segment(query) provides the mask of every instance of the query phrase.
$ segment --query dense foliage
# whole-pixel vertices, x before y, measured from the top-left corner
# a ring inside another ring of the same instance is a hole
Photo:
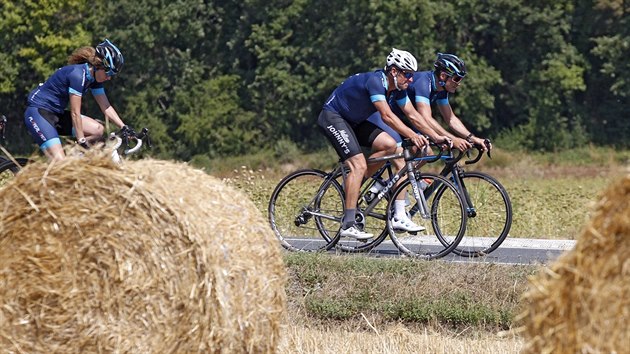
[[[470,75],[451,101],[456,111],[478,135],[497,137],[504,146],[517,145],[531,149],[558,150],[588,143],[628,147],[630,82],[624,75],[630,68],[630,5],[624,0],[483,0],[458,0],[446,3],[434,0],[316,0],[247,0],[235,1],[171,0],[123,0],[96,2],[81,0],[58,0],[26,1],[0,0],[0,110],[16,123],[9,127],[8,144],[11,151],[26,153],[34,150],[21,122],[25,95],[65,62],[67,56],[78,46],[94,44],[107,37],[121,46],[127,63],[122,73],[106,86],[109,97],[123,117],[134,126],[149,126],[157,143],[153,151],[163,157],[182,159],[213,158],[287,146],[289,140],[306,150],[324,147],[326,142],[314,125],[321,106],[334,87],[351,74],[380,68],[392,46],[414,52],[422,69],[428,70],[437,52],[454,52],[466,61]],[[85,110],[99,117],[93,100],[85,99]]]

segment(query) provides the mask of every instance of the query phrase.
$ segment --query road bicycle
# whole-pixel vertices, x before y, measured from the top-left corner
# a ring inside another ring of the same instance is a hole
[[[26,158],[15,158],[6,152],[3,146],[0,146],[0,150],[4,153],[6,157],[0,155],[0,168],[6,169],[9,168],[11,176],[18,172],[21,167],[26,166],[30,161]],[[5,135],[5,131],[7,124],[7,117],[4,115],[0,115],[0,136],[3,143],[6,139]],[[9,172],[1,173],[0,171],[0,185],[8,178],[7,173]],[[6,165],[10,167],[3,167]],[[12,162],[12,164],[9,163]]]
[[[435,174],[416,171],[416,165],[421,161],[433,162],[442,158],[443,150],[436,155],[418,156],[410,140],[403,140],[401,153],[366,160],[368,164],[384,164],[370,177],[362,185],[357,207],[357,225],[364,230],[373,233],[375,237],[366,241],[343,238],[339,235],[345,200],[343,182],[348,169],[341,161],[331,173],[313,169],[299,170],[288,175],[279,182],[271,196],[268,209],[269,220],[272,228],[284,248],[294,251],[323,251],[335,248],[347,252],[364,252],[371,251],[389,236],[392,242],[401,253],[414,258],[433,259],[443,257],[455,249],[463,237],[466,226],[466,214],[463,200],[453,184],[447,178]],[[405,208],[407,212],[414,206],[418,205],[418,211],[411,216],[416,223],[424,227],[423,231],[412,233],[394,229],[391,224],[395,201],[401,195],[405,196]],[[392,159],[405,158],[405,168],[393,174]],[[376,182],[381,185],[377,193],[373,193]]]
[[[121,160],[121,156],[128,156],[137,153],[141,148],[146,140],[146,146],[151,146],[148,128],[143,128],[140,133],[131,135],[125,131],[111,133],[108,139],[109,143],[102,146],[111,150],[112,161],[119,163]],[[0,162],[0,188],[17,174],[25,166],[32,161],[26,159],[19,158],[17,159],[7,160]]]
[[[464,153],[460,152],[455,157],[443,159],[445,165],[439,174],[449,179],[461,194],[466,207],[467,219],[467,229],[463,239],[453,253],[465,257],[474,257],[485,256],[497,249],[507,237],[512,223],[512,205],[507,191],[498,180],[486,173],[475,171],[466,171],[460,163],[464,156],[470,156],[471,150],[476,149],[477,153],[474,158],[464,161],[464,165],[471,165],[476,163],[484,156],[482,147],[475,146]],[[491,152],[487,149],[487,156],[491,159]],[[490,142],[487,138],[484,145],[489,146]]]

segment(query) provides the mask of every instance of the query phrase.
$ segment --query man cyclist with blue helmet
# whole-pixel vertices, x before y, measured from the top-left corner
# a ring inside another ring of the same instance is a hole
[[[108,100],[102,83],[109,80],[115,75],[119,73],[124,64],[124,57],[118,48],[106,39],[94,48],[90,47],[82,47],[74,51],[68,58],[68,65],[59,69],[29,94],[27,102],[28,106],[24,115],[26,127],[36,143],[49,159],[61,159],[65,156],[59,136],[74,136],[79,144],[85,147],[101,139],[105,128],[96,120],[81,114],[82,96],[90,90],[105,117],[123,130],[133,133],[131,129],[126,126]]]
[[[413,79],[413,74],[417,69],[417,62],[411,53],[394,48],[387,58],[385,68],[374,72],[361,73],[351,76],[335,89],[325,103],[318,119],[318,124],[342,160],[345,161],[350,170],[345,179],[345,206],[340,233],[341,237],[350,237],[360,240],[370,239],[373,235],[362,230],[356,224],[356,208],[362,180],[367,176],[368,167],[361,146],[373,149],[370,157],[377,157],[395,153],[397,148],[395,140],[381,129],[366,120],[375,112],[379,113],[385,123],[398,133],[408,138],[419,148],[429,143],[423,136],[418,134],[404,124],[391,110],[390,105],[399,107],[415,126],[425,133],[433,140],[439,143],[451,143],[448,137],[437,134],[413,107],[405,91]],[[404,204],[404,193],[400,201],[396,201],[392,227],[406,231],[421,231],[422,227],[414,224],[405,213]],[[392,161],[400,170],[404,165],[404,161],[400,159]]]
[[[416,109],[439,134],[446,135],[452,139],[454,147],[462,151],[468,149],[474,144],[485,150],[493,148],[491,144],[485,146],[483,138],[477,137],[467,129],[460,119],[454,113],[449,102],[449,94],[456,92],[467,74],[464,61],[452,54],[439,53],[434,63],[434,71],[414,72],[413,81],[407,89],[408,96],[415,104]],[[401,135],[387,126],[376,112],[368,120],[391,135],[398,142],[402,141]],[[434,102],[437,106],[443,119],[457,136],[449,133],[433,118],[431,106]],[[396,107],[391,108],[401,118],[405,113]]]

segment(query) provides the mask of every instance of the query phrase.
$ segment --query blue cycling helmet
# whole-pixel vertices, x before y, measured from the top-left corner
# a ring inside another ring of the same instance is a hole
[[[456,75],[462,77],[466,76],[466,69],[464,61],[460,59],[456,56],[452,54],[448,54],[438,53],[437,59],[434,63],[435,69],[447,73],[448,76]]]
[[[108,76],[113,76],[120,72],[124,64],[124,58],[122,54],[118,48],[106,38],[104,41],[96,46],[96,53],[102,60],[103,66]]]

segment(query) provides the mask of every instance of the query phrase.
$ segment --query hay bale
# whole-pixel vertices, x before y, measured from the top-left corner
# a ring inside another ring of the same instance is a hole
[[[528,307],[522,314],[523,328],[527,342],[524,353],[617,353],[628,352],[630,345],[630,256],[630,174],[608,188],[597,205],[594,215],[578,240],[574,249],[566,253],[548,268],[531,279],[530,288],[523,296]]]
[[[274,352],[279,342],[279,332],[286,301],[284,290],[286,275],[278,244],[263,217],[243,193],[223,185],[220,181],[184,164],[153,160],[127,161],[122,167],[115,165],[106,157],[89,154],[89,158],[70,158],[49,166],[43,163],[31,165],[0,191],[0,348],[5,352],[56,352],[179,353],[183,352],[244,353]]]

